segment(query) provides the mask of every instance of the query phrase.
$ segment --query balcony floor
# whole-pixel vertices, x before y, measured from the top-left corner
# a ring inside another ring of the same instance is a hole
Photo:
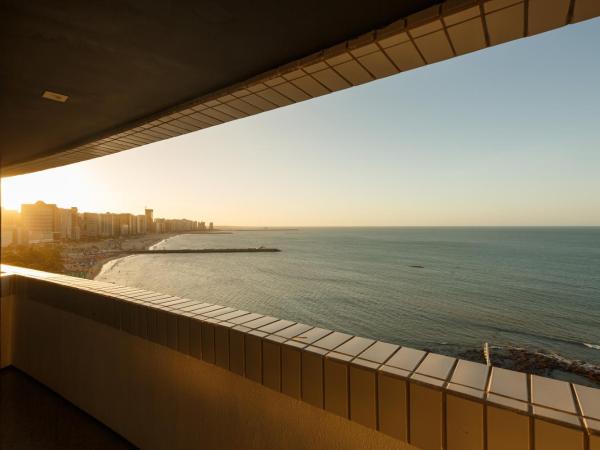
[[[136,448],[120,436],[84,412],[30,377],[15,368],[0,369],[0,449],[66,449],[131,449]]]

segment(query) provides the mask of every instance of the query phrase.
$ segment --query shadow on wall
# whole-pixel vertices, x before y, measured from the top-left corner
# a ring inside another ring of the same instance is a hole
[[[125,450],[136,448],[120,436],[72,404],[19,370],[11,367],[0,370],[0,449],[26,449],[30,450],[45,449],[78,450],[82,449],[95,450]]]

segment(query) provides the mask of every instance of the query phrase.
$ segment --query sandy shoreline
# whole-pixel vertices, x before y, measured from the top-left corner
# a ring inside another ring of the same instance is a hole
[[[86,278],[91,279],[95,279],[100,273],[105,264],[113,260],[121,258],[128,255],[124,253],[122,254],[117,254],[103,258],[97,260],[90,268],[86,274]],[[159,239],[153,239],[146,242],[143,245],[140,249],[147,250],[151,247],[167,239],[157,238]]]
[[[127,256],[127,251],[132,250],[147,250],[151,247],[168,239],[183,233],[169,233],[165,234],[151,234],[118,238],[112,238],[93,241],[82,241],[65,245],[63,250],[64,268],[64,273],[89,279],[94,279],[100,272],[105,264],[112,260]]]
[[[175,236],[186,234],[205,234],[216,235],[233,233],[225,231],[216,230],[212,232],[203,232],[193,231],[153,234],[138,235],[115,238],[108,238],[91,241],[70,242],[65,244],[62,251],[63,263],[63,273],[83,278],[94,279],[101,271],[103,266],[109,261],[127,256],[131,250],[148,250],[153,246],[161,243]]]

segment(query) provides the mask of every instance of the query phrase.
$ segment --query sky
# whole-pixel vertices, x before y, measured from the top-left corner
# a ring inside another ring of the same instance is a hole
[[[221,225],[270,226],[423,226],[600,225],[600,41],[600,19],[589,21],[410,71],[343,91],[99,159],[2,180],[2,206],[8,209],[19,209],[20,204],[43,200],[64,207],[78,206],[81,211],[143,213],[144,207],[154,207],[155,217],[182,218],[211,221]]]

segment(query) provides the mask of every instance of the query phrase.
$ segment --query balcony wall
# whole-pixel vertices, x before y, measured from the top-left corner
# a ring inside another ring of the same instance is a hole
[[[3,266],[3,270],[15,275],[3,276],[0,338],[1,366],[13,365],[37,379],[138,446],[146,448],[304,448],[352,449],[411,448],[461,450],[482,449],[573,450],[600,450],[600,390],[496,368],[426,352],[217,305],[110,284]]]

